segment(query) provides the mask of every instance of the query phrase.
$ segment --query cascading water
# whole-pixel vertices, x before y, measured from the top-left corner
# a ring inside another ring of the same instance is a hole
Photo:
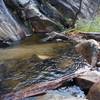
[[[9,10],[6,6],[3,0],[0,0],[0,40],[1,44],[8,44],[8,45],[16,41],[18,41],[22,39],[22,38],[26,36],[27,32],[23,26],[24,25],[19,24],[11,14]]]

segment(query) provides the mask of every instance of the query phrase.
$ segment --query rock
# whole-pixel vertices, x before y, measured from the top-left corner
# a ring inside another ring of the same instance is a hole
[[[32,98],[32,97],[28,99],[44,100],[86,100],[85,97],[83,90],[82,92],[80,88],[76,86],[71,86],[73,87],[64,88],[66,87],[60,88],[58,89],[60,90],[52,90],[54,91],[50,90],[52,91],[48,91],[48,93],[44,95],[35,97]],[[26,98],[25,100],[27,100]]]
[[[96,66],[99,67],[100,67],[100,61],[98,62],[97,62]]]
[[[100,80],[100,74],[99,76],[96,72],[90,71],[87,72],[75,78],[75,83],[79,86],[84,90],[89,90],[92,85]],[[95,99],[94,98],[94,100],[95,100]]]
[[[1,99],[3,100],[7,100],[5,99],[10,100],[21,100],[29,97],[36,96],[40,94],[43,94],[48,93],[49,90],[53,90],[59,88],[61,85],[62,87],[63,82],[64,84],[66,80],[69,79],[68,76],[64,76],[60,78],[52,81],[38,83],[36,84],[32,84],[31,86],[27,87],[26,87],[23,89],[19,91],[15,91],[1,96]],[[67,96],[65,100],[69,100],[70,97],[71,99],[72,100],[77,99],[81,100],[82,97],[82,100],[85,96],[83,92],[81,91],[79,87],[74,86],[71,88],[69,87],[66,92]],[[42,98],[38,100],[48,100],[49,100],[48,95],[46,96],[44,96],[43,99]],[[61,98],[59,99],[58,98],[57,96],[57,100],[59,100],[63,99],[61,95]],[[53,98],[50,100],[55,100],[56,98],[53,99]],[[51,95],[51,96],[55,97],[52,95]]]
[[[64,40],[70,40],[70,38],[63,33],[56,32],[52,31],[54,32],[46,33],[47,37],[43,38],[42,41],[43,42],[51,41],[56,40],[58,42],[60,42]]]
[[[3,0],[1,0],[0,3],[0,47],[5,47],[9,45],[14,42],[18,42],[20,40],[25,37],[28,32],[26,28],[21,24],[19,24],[18,20],[14,17],[15,16],[11,14],[9,10],[6,6]]]
[[[100,32],[83,32],[80,34],[85,35],[83,36],[87,39],[94,39],[98,41],[100,41]]]
[[[42,5],[39,1],[38,3],[38,0],[28,0],[28,3],[27,0],[24,2],[21,0],[19,0],[19,2],[12,0],[10,0],[11,1],[12,1],[15,6],[16,4],[17,9],[21,12],[18,12],[19,15],[19,13],[23,16],[20,16],[24,19],[27,19],[25,20],[28,24],[28,26],[32,28],[33,30],[34,28],[34,32],[46,32],[44,33],[48,32],[55,31],[63,29],[64,25],[60,24],[63,22],[66,23],[66,21],[58,11],[50,4],[46,2],[43,2]],[[8,1],[7,4],[8,2],[8,6],[9,4],[9,0],[6,1]]]
[[[58,62],[60,63],[58,64],[59,68],[64,69],[68,68],[70,66],[75,63],[71,58],[67,58]]]
[[[87,96],[88,100],[100,100],[100,81],[98,82],[91,87]]]
[[[78,11],[79,10],[80,2],[81,0],[69,0],[71,1],[67,0],[66,1],[64,0],[60,1],[62,0],[54,0],[56,1],[52,0],[49,0],[50,3],[57,8],[59,12],[61,12],[62,15],[67,17],[68,15],[70,18],[75,17],[75,15]],[[87,19],[92,18],[90,17],[95,15],[95,10],[99,9],[98,8],[98,4],[100,1],[100,0],[94,0],[96,1],[92,0],[82,0],[82,4],[81,10],[79,14],[78,13],[78,18],[87,18]]]
[[[88,62],[90,64],[93,66],[95,66],[97,62],[99,59],[99,51],[100,47],[98,42],[92,39],[88,39],[90,40],[85,40],[81,41],[78,45],[77,44],[75,48],[78,53],[84,57],[82,58],[85,58]]]
[[[81,18],[85,18],[88,19],[93,18],[96,14],[97,9],[98,11],[98,5],[100,1],[100,0],[82,0],[82,3],[81,0],[61,0],[63,1],[59,0],[23,0],[25,1],[19,0],[5,0],[6,4],[20,15],[21,19],[22,19],[29,25],[26,25],[36,32],[46,32],[57,31],[61,31],[62,29],[71,27],[73,23],[73,19]],[[81,7],[81,11],[79,8]],[[80,6],[80,4],[81,4],[83,5]]]

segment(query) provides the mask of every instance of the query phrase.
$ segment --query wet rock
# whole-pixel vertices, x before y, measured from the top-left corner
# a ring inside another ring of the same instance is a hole
[[[58,66],[60,67],[58,68],[65,69],[71,65],[75,63],[71,58],[67,58],[59,62]]]
[[[67,88],[63,87],[57,90],[51,91],[53,90],[49,91],[48,92],[48,93],[44,95],[35,97],[32,98],[32,97],[29,99],[33,98],[31,99],[42,100],[86,100],[83,90],[82,92],[80,88],[76,86],[71,86],[73,87],[69,87]],[[27,100],[27,99],[28,98],[24,99]]]
[[[63,33],[56,32],[52,31],[54,32],[46,33],[47,37],[43,38],[42,41],[43,42],[51,41],[56,40],[54,41],[60,42],[64,40],[69,40],[69,37],[67,36]]]
[[[82,58],[85,58],[88,62],[90,64],[93,66],[95,66],[99,59],[99,49],[100,47],[98,42],[92,39],[88,40],[85,40],[81,41],[77,46],[76,44],[76,48],[75,46],[77,52],[81,55],[84,57]]]
[[[23,38],[25,37],[28,32],[22,24],[19,24],[18,20],[11,14],[9,10],[6,6],[3,0],[1,0],[0,3],[0,47],[5,47],[13,43],[13,42],[17,42]]]
[[[21,15],[22,19],[26,19],[23,21],[27,21],[25,22],[29,24],[27,25],[32,28],[33,30],[34,28],[34,32],[46,32],[44,33],[48,32],[55,31],[63,29],[64,26],[61,24],[60,23],[60,22],[64,22],[66,23],[65,19],[62,16],[52,5],[46,2],[43,2],[42,4],[36,0],[28,0],[28,3],[27,0],[24,2],[20,0],[17,2],[18,1],[14,1],[12,0],[13,4],[16,5],[17,8],[19,12],[17,13],[21,13],[22,17]],[[9,0],[7,0],[8,4],[9,6]]]
[[[26,25],[36,32],[46,32],[57,31],[61,31],[62,29],[71,27],[73,23],[72,21],[77,19],[78,18],[84,18],[89,19],[95,16],[98,9],[98,5],[100,1],[96,0],[82,0],[82,3],[81,0],[64,0],[60,1],[62,0],[23,0],[25,1],[19,0],[5,0],[5,1],[9,7],[10,6],[13,9],[17,10],[17,12],[24,21],[24,22],[28,24]],[[12,6],[13,5],[15,6]]]
[[[91,87],[87,96],[88,100],[100,100],[100,81],[98,82]]]
[[[75,83],[79,86],[84,90],[88,91],[94,83],[98,82],[100,78],[100,74],[99,76],[96,72],[89,71],[81,75],[76,78],[75,79]],[[93,100],[95,100],[94,98]]]

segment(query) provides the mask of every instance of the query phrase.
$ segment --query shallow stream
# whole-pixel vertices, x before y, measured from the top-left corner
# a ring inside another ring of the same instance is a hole
[[[15,46],[4,49],[0,49],[0,94],[10,93],[8,92],[19,90],[34,83],[44,82],[57,79],[65,75],[69,75],[73,73],[80,67],[78,63],[75,62],[79,61],[77,62],[81,61],[80,57],[75,53],[74,48],[74,43],[70,41],[64,42],[56,42],[42,43],[38,40],[43,37],[37,35],[33,35],[33,37],[29,37],[24,40],[19,44]],[[31,99],[29,98],[28,100],[33,100],[33,98]],[[54,100],[56,99],[51,99]]]

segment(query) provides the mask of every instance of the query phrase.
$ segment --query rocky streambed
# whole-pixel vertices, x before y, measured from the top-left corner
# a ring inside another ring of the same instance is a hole
[[[43,43],[39,43],[39,41],[35,41],[34,36],[30,38],[28,38],[18,45],[14,47],[10,47],[5,49],[1,49],[0,52],[1,57],[0,58],[0,89],[1,99],[4,100],[50,100],[62,100],[60,99],[65,100],[70,99],[75,100],[77,99],[82,100],[80,99],[85,100],[86,98],[86,94],[85,96],[86,91],[88,91],[90,87],[85,88],[85,86],[81,84],[83,83],[88,86],[88,83],[90,84],[89,87],[90,86],[96,81],[91,80],[86,84],[85,83],[84,81],[80,82],[81,81],[77,81],[81,79],[81,78],[72,81],[72,79],[79,75],[80,75],[84,72],[89,72],[90,65],[80,56],[76,53],[75,49],[75,45],[76,45],[75,41],[55,42]],[[40,94],[46,94],[44,95],[39,96],[35,96]],[[88,80],[90,79],[85,77],[84,80]],[[81,89],[85,90],[84,93]],[[37,38],[41,39],[37,35]],[[78,83],[80,84],[75,84]],[[79,85],[80,87],[77,86]],[[51,90],[54,89],[56,90]],[[36,38],[36,34],[35,37]]]
[[[99,91],[99,82],[91,88],[92,85],[97,82],[100,78],[99,69],[100,65],[99,58],[99,45],[97,41],[93,40],[85,40],[92,38],[97,39],[99,42],[99,37],[98,37],[100,33],[88,33],[71,35],[67,33],[67,35],[62,31],[66,29],[74,27],[77,19],[85,18],[86,20],[94,18],[98,11],[99,7],[100,0],[61,0],[21,0],[1,0],[0,3],[0,61],[0,100],[58,100],[84,100],[88,97],[89,100],[99,100],[93,98],[98,97]],[[77,47],[77,49],[74,48],[77,43],[81,43]],[[49,37],[45,37],[46,34]],[[97,65],[99,66],[97,69]]]
[[[86,39],[86,36],[84,41],[84,35],[81,33],[75,35],[70,33],[68,36],[71,39],[63,40],[61,38],[59,42],[55,37],[52,41],[44,42],[40,42],[42,41],[44,37],[38,34],[34,34],[33,36],[29,37],[22,41],[18,44],[8,47],[9,48],[0,49],[0,99],[3,100],[55,100],[68,100],[70,99],[75,100],[77,99],[82,100],[86,100],[87,96],[89,90],[93,84],[99,81],[100,77],[100,75],[99,68],[92,69],[95,71],[91,71],[90,68],[92,67],[91,63],[92,59],[92,53],[97,58],[98,44],[96,41],[92,40],[86,40]],[[86,44],[81,47],[81,45],[78,45],[82,48],[76,50],[75,47],[77,43]],[[83,54],[85,53],[87,55],[91,55],[84,59],[85,55]],[[81,52],[80,51],[80,50],[84,50],[84,48],[86,48],[84,53]],[[88,38],[93,34],[89,33],[89,37],[87,37]],[[87,43],[92,44],[90,45],[86,45]],[[89,98],[91,94],[91,92],[90,91]],[[87,35],[84,32],[85,36]],[[90,59],[90,62],[87,60]],[[95,38],[95,33],[94,36]]]
[[[0,49],[0,56],[1,54],[0,61],[0,94],[3,95],[10,92],[14,91],[18,91],[24,88],[33,84],[41,83],[42,82],[46,82],[58,79],[66,75],[70,75],[74,73],[77,69],[82,67],[83,66],[82,64],[78,64],[78,62],[81,62],[82,58],[75,54],[74,47],[75,44],[72,42],[71,41],[67,42],[59,42],[43,43],[39,43],[39,41],[36,42],[34,39],[34,35],[32,40],[32,37],[27,39],[19,45],[14,47],[10,47],[5,49]],[[11,100],[9,99],[7,98],[7,100]],[[76,67],[75,65],[76,63]],[[35,37],[36,39],[36,36]]]

